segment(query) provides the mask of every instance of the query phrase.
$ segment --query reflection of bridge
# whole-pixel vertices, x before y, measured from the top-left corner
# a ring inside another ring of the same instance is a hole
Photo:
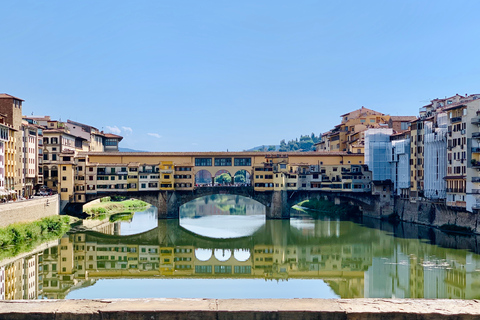
[[[34,290],[36,295],[51,298],[65,298],[67,293],[79,288],[93,285],[98,278],[144,278],[148,279],[201,278],[302,279],[323,279],[337,295],[343,298],[378,297],[389,298],[400,295],[406,298],[447,298],[478,299],[478,270],[480,263],[479,256],[467,251],[452,251],[417,240],[424,234],[431,234],[428,238],[438,244],[452,245],[457,248],[464,248],[468,243],[478,250],[476,237],[446,235],[438,230],[415,225],[401,224],[394,226],[375,220],[370,222],[380,224],[387,232],[365,228],[352,223],[334,220],[318,221],[296,220],[267,220],[264,226],[252,234],[242,238],[221,240],[198,236],[181,227],[174,220],[158,220],[158,227],[141,234],[125,236],[116,236],[89,231],[77,231],[61,239],[58,245],[29,254],[12,263],[0,264],[6,271],[10,270],[15,279],[17,294],[9,296],[21,298],[31,282],[42,283],[41,288]],[[108,232],[113,232],[114,227],[96,226]],[[391,237],[386,234],[391,233],[414,241]]]
[[[126,196],[144,201],[158,208],[158,214],[159,218],[178,219],[180,207],[185,204],[191,201],[202,197],[216,194],[237,195],[249,198],[263,204],[266,208],[266,215],[267,219],[290,219],[290,208],[296,204],[304,200],[315,199],[322,199],[330,201],[336,204],[347,203],[357,206],[361,208],[373,211],[378,204],[376,196],[366,193],[327,192],[325,191],[270,191],[258,192],[251,186],[213,186],[211,187],[200,187],[190,191],[132,191],[127,193],[123,192],[122,193],[113,191],[86,195],[87,202],[107,196]]]

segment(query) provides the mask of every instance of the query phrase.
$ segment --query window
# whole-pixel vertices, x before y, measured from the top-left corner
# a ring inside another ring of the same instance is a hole
[[[65,171],[66,171],[66,166],[62,166],[62,170]]]
[[[117,139],[105,139],[105,146],[117,146],[118,144],[118,143]]]
[[[65,177],[64,175],[62,178],[63,181],[66,181],[67,179],[66,175]]]
[[[234,161],[234,166],[251,166],[251,158],[235,158]]]
[[[57,155],[56,154],[52,154],[52,161],[56,161],[57,159]]]
[[[195,158],[195,166],[212,166],[212,158]]]
[[[232,161],[231,158],[215,158],[215,166],[230,166],[232,165]]]

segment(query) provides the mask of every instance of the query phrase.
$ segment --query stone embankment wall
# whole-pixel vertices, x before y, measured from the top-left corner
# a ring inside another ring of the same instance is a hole
[[[124,320],[143,319],[216,319],[287,319],[294,320],[299,319],[348,320],[375,319],[399,320],[414,319],[418,320],[445,319],[470,320],[480,318],[480,309],[477,301],[454,300],[368,299],[342,300],[326,299],[258,299],[254,300],[190,299],[137,299],[99,300],[62,300],[0,301],[0,319],[38,319],[78,319],[93,320],[120,319]]]
[[[5,227],[11,224],[21,222],[28,222],[38,220],[48,216],[58,215],[60,211],[59,202],[59,195],[53,195],[44,197],[8,203],[0,204],[0,227]]]
[[[414,203],[403,199],[397,199],[395,202],[395,212],[401,221],[410,222],[436,227],[440,227],[446,225],[454,225],[460,227],[464,227],[469,229],[476,233],[480,233],[480,216],[466,211],[458,211],[448,208],[443,204],[435,203],[428,201],[418,201]]]

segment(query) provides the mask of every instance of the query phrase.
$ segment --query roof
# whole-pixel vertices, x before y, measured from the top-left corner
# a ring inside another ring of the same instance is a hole
[[[389,118],[393,121],[407,121],[409,122],[416,119],[418,117],[414,116],[392,116]]]
[[[103,135],[107,138],[118,139],[121,141],[124,138],[121,136],[109,133],[107,133]]]
[[[355,110],[342,115],[340,116],[342,117],[346,116],[356,111],[362,111],[366,112],[371,111],[373,115],[374,114],[379,115],[384,115],[384,114],[377,111],[372,110],[364,107],[363,106],[360,108]]]
[[[98,130],[98,129],[94,127],[89,125],[83,124],[82,123],[67,119],[67,124],[77,125],[78,126],[92,128],[96,130],[97,132]]]
[[[8,94],[4,93],[3,93],[1,94],[0,95],[0,99],[13,99],[17,100],[24,101],[24,100]]]
[[[275,155],[280,154],[290,156],[345,156],[352,155],[351,153],[340,151],[339,152],[333,151],[320,151],[298,152],[254,152],[250,151],[228,152],[121,152],[117,151],[111,152],[89,151],[91,152],[81,152],[80,155],[104,156],[108,156],[108,157],[117,155],[118,156],[195,156],[204,157],[227,156],[234,157],[255,156],[260,157],[270,155]]]
[[[463,107],[467,107],[466,106],[464,102],[460,102],[458,103],[452,104],[447,107],[444,108],[444,111],[451,110]]]
[[[67,132],[63,129],[43,129],[43,134],[55,133],[59,133],[71,136],[77,138],[77,136]]]

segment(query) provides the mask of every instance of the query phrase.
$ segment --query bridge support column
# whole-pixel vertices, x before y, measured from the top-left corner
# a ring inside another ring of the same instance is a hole
[[[272,191],[270,205],[266,207],[266,219],[290,219],[290,208],[288,204],[288,195],[286,191]]]
[[[158,219],[179,219],[179,213],[180,205],[179,200],[175,191],[160,191],[158,195]]]

